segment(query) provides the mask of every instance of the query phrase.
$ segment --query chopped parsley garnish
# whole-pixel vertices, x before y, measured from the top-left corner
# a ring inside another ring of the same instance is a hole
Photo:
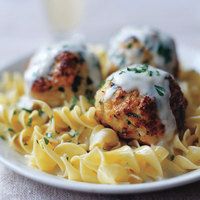
[[[48,138],[52,138],[52,133],[46,133],[46,135]]]
[[[140,65],[136,67],[132,68],[127,67],[127,71],[132,71],[136,73],[143,73],[147,71],[148,67],[148,65],[146,64],[142,64],[144,65]]]
[[[64,87],[60,86],[59,88],[58,86],[58,91],[62,92],[66,92],[65,91]]]
[[[29,118],[27,124],[27,126],[31,126],[32,124],[32,118]]]
[[[115,86],[115,85],[112,81],[110,84],[111,87]]]
[[[135,73],[135,68],[131,68],[127,67],[127,71],[134,71]]]
[[[71,101],[71,102],[70,110],[74,110],[73,109],[77,103],[78,102],[78,98],[75,96],[74,95]]]
[[[75,131],[76,130],[71,130],[69,133],[69,134],[72,138],[77,136],[78,134],[79,136],[79,132]]]
[[[98,90],[99,89],[105,84],[105,80],[102,80],[98,86]]]
[[[16,109],[13,113],[13,115],[16,115],[17,113]]]
[[[72,85],[72,90],[73,92],[77,92],[78,90],[78,88],[81,83],[82,77],[81,77],[77,75],[74,80],[73,84]]]
[[[126,47],[128,49],[132,48],[132,43],[128,43]]]
[[[9,133],[10,132],[14,132],[15,131],[11,128],[8,128]]]
[[[171,53],[171,49],[163,44],[161,42],[160,45],[158,47],[157,53],[162,56],[164,57],[165,61],[165,63],[169,63],[170,62],[172,58],[170,57],[172,57]]]
[[[89,77],[88,76],[86,80],[87,84],[87,85],[91,85],[93,82],[91,78]]]
[[[87,98],[88,99],[92,99],[93,97],[93,91],[89,89],[86,89],[85,94],[85,95]]]
[[[41,117],[42,116],[44,112],[40,109],[38,111],[38,115]]]
[[[5,137],[2,135],[0,135],[0,138],[3,140],[5,140]]]
[[[174,155],[171,155],[170,158],[171,161],[173,161],[175,157]]]
[[[163,87],[156,85],[154,85],[155,88],[157,92],[160,96],[164,96],[165,92],[165,89]]]
[[[25,141],[24,144],[26,147],[28,145]]]
[[[160,76],[160,73],[157,69],[156,71],[156,75],[159,76]]]
[[[148,74],[150,77],[153,76],[153,71],[149,70],[148,73]]]
[[[47,89],[51,90],[53,87],[51,86]]]
[[[21,109],[25,111],[29,113],[30,113],[34,110],[23,108]]]
[[[49,144],[49,140],[45,137],[44,136],[44,141],[47,146]]]
[[[51,116],[49,120],[50,120],[51,123],[53,120],[53,116]]]
[[[132,124],[127,118],[127,124],[130,125]]]
[[[95,103],[95,99],[93,98],[89,98],[88,101],[91,105],[94,105]]]
[[[125,74],[125,71],[121,71],[120,73],[119,71],[119,75],[123,74],[124,72]]]
[[[128,115],[127,116],[136,118],[140,118],[141,116],[135,113],[131,112],[126,114]]]

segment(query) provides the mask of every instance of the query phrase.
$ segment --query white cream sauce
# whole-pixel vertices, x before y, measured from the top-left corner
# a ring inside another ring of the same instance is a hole
[[[173,70],[173,68],[176,64],[176,60],[177,58],[175,46],[173,41],[167,34],[160,32],[159,31],[149,27],[124,27],[116,36],[111,39],[110,46],[109,50],[108,50],[111,63],[112,63],[121,68],[122,67],[130,65],[136,63],[141,63],[144,57],[144,54],[140,52],[140,47],[136,48],[129,48],[123,47],[122,49],[122,44],[132,37],[134,37],[138,39],[141,44],[142,45],[148,49],[152,56],[151,63],[158,67],[168,71],[171,73]],[[171,60],[166,65],[165,60],[165,59],[162,55],[158,54],[158,49],[161,43],[166,47],[169,48],[172,56]]]
[[[21,108],[32,109],[34,103],[33,102],[34,99],[29,96],[25,95],[23,96],[19,99],[19,100],[17,104],[18,107]]]
[[[78,42],[78,43],[74,41],[72,42],[68,41],[66,42],[62,42],[58,44],[43,48],[36,53],[32,58],[30,62],[29,66],[25,73],[25,79],[27,86],[27,91],[31,91],[30,90],[34,81],[44,76],[47,76],[51,70],[53,65],[55,61],[55,57],[62,52],[67,51],[73,52],[76,53],[81,53],[81,54],[85,60],[88,65],[89,69],[89,75],[90,77],[93,81],[95,85],[98,85],[100,81],[100,69],[96,66],[93,65],[99,62],[98,61],[97,59],[92,53],[88,51],[87,47],[83,44]]]
[[[165,138],[168,142],[173,136],[174,132],[176,129],[176,122],[170,106],[170,99],[171,93],[169,87],[169,80],[165,78],[169,76],[169,73],[155,68],[150,66],[149,65],[147,71],[140,73],[136,73],[135,71],[128,71],[126,67],[114,73],[106,79],[114,84],[114,85],[107,89],[104,96],[103,100],[106,101],[112,98],[113,94],[117,91],[118,87],[121,87],[125,92],[130,92],[134,90],[138,90],[140,94],[144,96],[148,96],[152,98],[155,98],[157,106],[159,118],[160,118],[162,123],[165,127]],[[136,64],[129,67],[128,66],[129,70],[142,66],[144,65]],[[157,86],[158,86],[162,89],[159,94]],[[152,76],[148,75],[149,71],[152,71]]]

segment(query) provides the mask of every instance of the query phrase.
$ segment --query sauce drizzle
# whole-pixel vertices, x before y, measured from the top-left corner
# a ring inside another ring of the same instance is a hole
[[[136,64],[129,67],[124,68],[114,73],[106,79],[111,82],[113,86],[112,86],[106,90],[103,100],[104,102],[112,98],[113,95],[120,86],[125,92],[130,92],[134,90],[138,90],[141,96],[148,96],[152,98],[155,98],[157,106],[159,118],[160,118],[162,123],[165,127],[165,138],[168,142],[173,136],[174,132],[176,129],[176,122],[170,106],[170,98],[171,94],[169,86],[169,80],[167,79],[170,75],[166,72],[158,69],[151,66],[139,64]]]

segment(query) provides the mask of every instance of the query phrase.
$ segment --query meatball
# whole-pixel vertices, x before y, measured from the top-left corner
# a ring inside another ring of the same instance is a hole
[[[176,130],[182,130],[184,127],[185,110],[187,105],[187,102],[178,84],[170,74],[162,70],[157,69],[154,67],[144,64],[135,64],[120,70],[110,75],[106,80],[104,84],[97,92],[95,98],[96,116],[99,122],[108,127],[110,127],[116,131],[122,139],[136,139],[142,143],[149,144],[154,144],[160,141],[167,141],[171,140]]]
[[[178,72],[178,67],[179,67],[175,44],[173,39],[169,36],[157,30],[151,28],[145,27],[140,28],[132,27],[128,27],[121,30],[119,34],[117,34],[112,40],[111,38],[110,46],[108,50],[109,63],[110,72],[113,72],[121,68],[132,64],[143,63],[149,64],[157,67],[172,74],[176,77]]]
[[[26,90],[29,95],[34,98],[42,100],[46,102],[53,107],[62,105],[65,100],[69,102],[74,95],[85,95],[90,98],[93,94],[94,90],[97,86],[101,79],[101,75],[99,66],[99,62],[95,55],[89,51],[85,44],[78,44],[74,42],[64,42],[42,49],[34,55],[30,61],[28,68],[25,73]]]

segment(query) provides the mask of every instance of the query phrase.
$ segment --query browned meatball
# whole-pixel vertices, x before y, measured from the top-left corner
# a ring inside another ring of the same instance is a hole
[[[42,77],[38,79],[33,83],[32,87],[32,91],[33,93],[42,92],[46,92],[52,89],[52,87],[57,87],[57,88],[62,86],[64,91],[64,87],[68,86],[72,86],[72,83],[73,85],[75,79],[77,79],[78,74],[82,71],[87,71],[88,70],[83,59],[78,55],[74,53],[68,52],[62,52],[62,53],[55,57],[55,62],[53,67],[49,73],[50,74],[46,77]],[[77,88],[74,88],[75,93],[76,92]],[[62,90],[61,87],[60,90]]]
[[[95,87],[100,81],[100,69],[98,69],[98,61],[96,57],[91,53],[88,50],[85,46],[75,46],[71,44],[66,43],[44,49],[38,52],[31,60],[28,68],[25,74],[25,79],[27,87],[28,92],[33,98],[42,100],[48,103],[51,107],[62,105],[65,100],[69,102],[74,95],[82,95],[91,96]],[[95,80],[92,73],[96,74]]]
[[[159,68],[172,74],[176,77],[178,72],[179,66],[175,43],[172,37],[156,29],[147,27],[125,27],[117,34],[112,38],[109,46],[108,53],[110,64],[110,72],[113,72],[123,67],[133,64],[142,63],[146,63]]]
[[[163,139],[170,140],[172,137],[176,129],[181,130],[184,126],[185,111],[187,104],[186,100],[183,95],[180,88],[174,79],[169,73],[159,70],[147,65],[135,65],[123,69],[114,73],[108,78],[102,88],[98,90],[95,97],[96,115],[97,119],[104,125],[112,128],[117,131],[120,137],[127,139],[136,139],[143,143],[150,144],[154,144]]]

